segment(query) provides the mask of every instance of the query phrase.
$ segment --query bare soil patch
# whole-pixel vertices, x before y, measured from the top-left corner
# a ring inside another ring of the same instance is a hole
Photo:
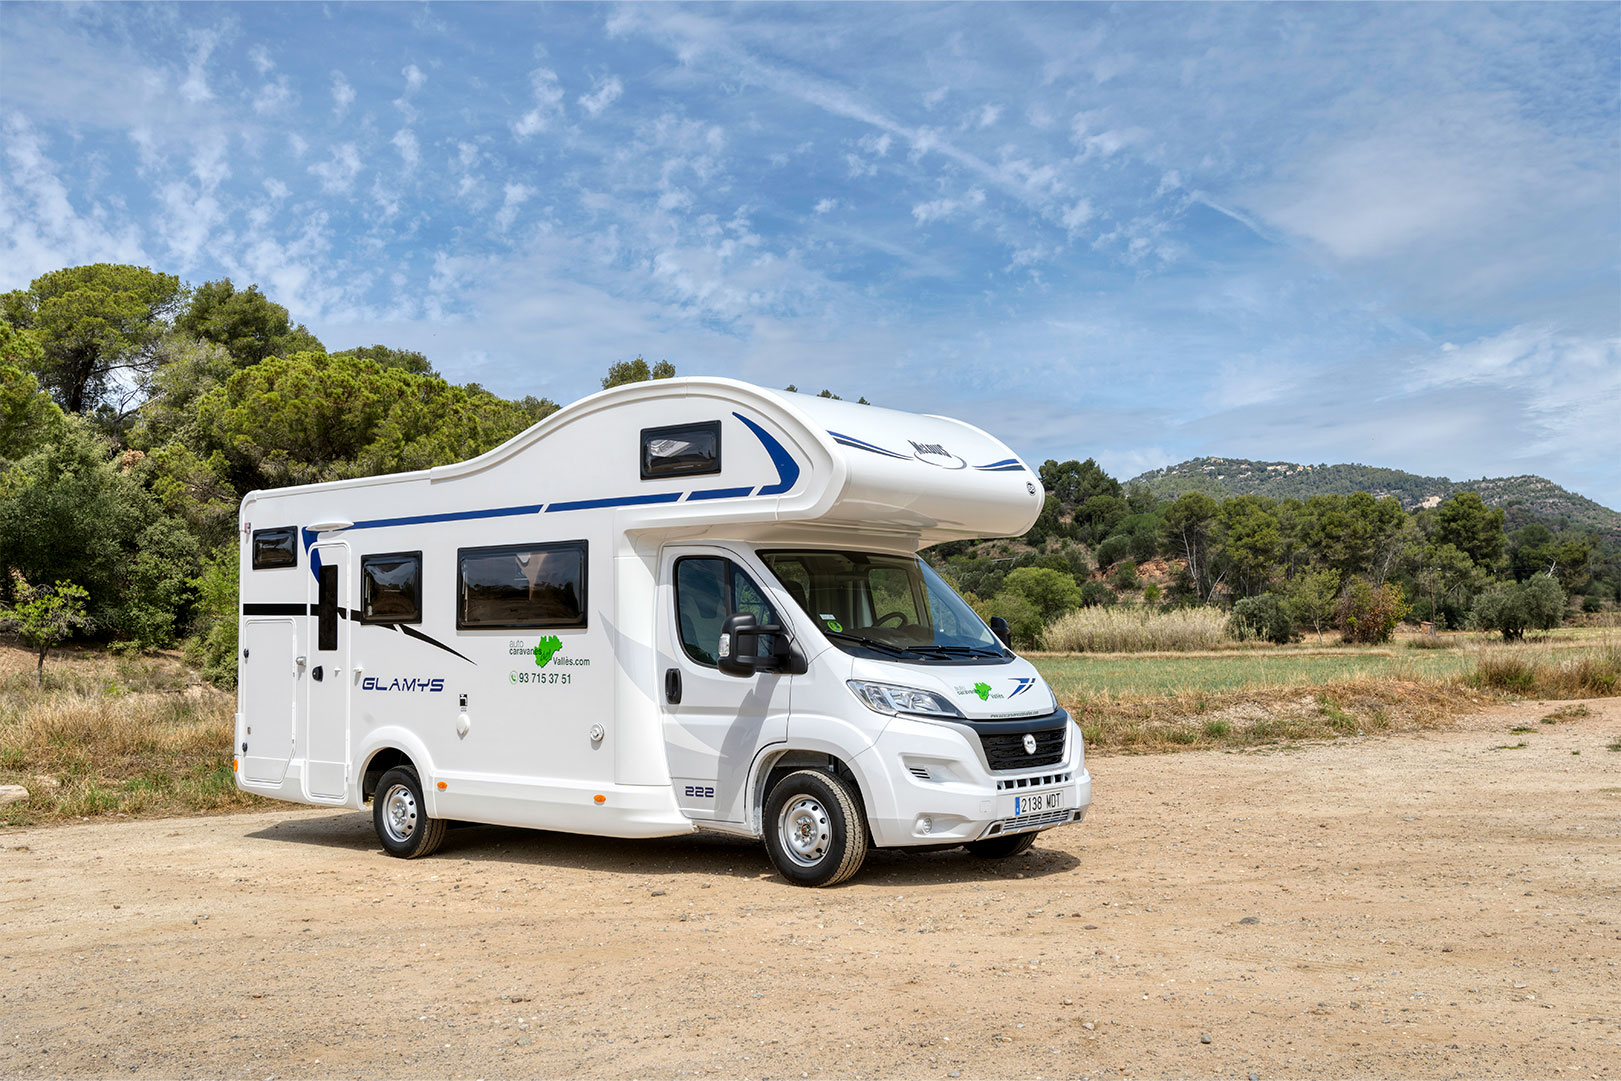
[[[1094,758],[1095,810],[1084,824],[1048,833],[1033,852],[998,866],[955,852],[911,856],[879,852],[847,887],[807,892],[776,879],[759,844],[712,836],[628,843],[485,827],[453,832],[440,856],[407,864],[381,855],[365,815],[293,808],[221,817],[87,823],[0,831],[0,1076],[25,1077],[525,1077],[529,1076],[982,1077],[1617,1076],[1621,1065],[1621,752],[1621,700],[1600,698],[1579,709],[1536,701],[1481,711],[1456,729],[1327,742],[1281,750]]]

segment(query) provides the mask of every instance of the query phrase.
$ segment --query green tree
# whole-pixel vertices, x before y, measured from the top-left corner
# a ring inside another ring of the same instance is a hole
[[[1382,582],[1389,572],[1391,560],[1399,548],[1400,537],[1410,520],[1395,498],[1376,499],[1364,491],[1348,495],[1316,495],[1304,500],[1295,518],[1298,542],[1312,565],[1333,567],[1347,577],[1362,575]]]
[[[33,586],[17,571],[11,573],[14,602],[8,607],[0,607],[0,629],[17,634],[25,644],[37,651],[37,682],[43,687],[43,667],[49,650],[78,632],[90,629],[91,624],[85,613],[86,590],[67,581],[57,581],[54,586]]]
[[[192,337],[217,344],[225,349],[239,367],[256,364],[271,356],[283,356],[299,352],[325,352],[324,345],[301,324],[294,324],[286,308],[267,299],[255,284],[238,291],[228,277],[196,287],[188,305],[175,321],[176,329]]]
[[[424,354],[416,351],[395,349],[381,344],[375,344],[370,346],[353,348],[342,351],[335,355],[350,356],[372,361],[385,368],[393,368],[420,375],[437,375]]]
[[[1202,597],[1208,581],[1208,555],[1212,530],[1221,510],[1214,499],[1202,492],[1184,492],[1166,508],[1164,524],[1168,542],[1173,549],[1180,551],[1187,564],[1187,571],[1193,581],[1194,590]]]
[[[1548,575],[1538,575],[1522,583],[1501,583],[1489,589],[1478,598],[1471,612],[1471,622],[1480,630],[1499,631],[1505,641],[1520,640],[1528,629],[1550,630],[1561,622],[1565,611],[1566,597],[1558,582]]]
[[[1263,640],[1278,644],[1287,644],[1295,638],[1294,622],[1287,610],[1282,597],[1275,593],[1268,592],[1252,597],[1241,598],[1235,604],[1228,622],[1233,634],[1239,641]]]
[[[105,403],[120,412],[137,393],[138,379],[155,365],[154,347],[168,329],[168,321],[180,305],[183,294],[178,277],[135,266],[97,264],[52,271],[35,279],[26,290],[15,290],[0,297],[0,317],[31,334],[41,347],[35,373],[61,406],[73,413],[86,413]]]
[[[1264,589],[1273,574],[1283,543],[1279,520],[1273,502],[1251,494],[1228,499],[1221,507],[1222,552],[1242,593],[1247,596]]]
[[[1080,589],[1072,576],[1064,572],[1048,568],[1029,566],[1011,571],[1004,580],[1002,591],[1024,597],[1034,607],[1044,626],[1058,616],[1080,604]]]
[[[602,386],[605,390],[622,385],[654,379],[665,379],[674,377],[676,373],[675,367],[669,361],[662,360],[650,368],[646,361],[639,354],[634,360],[617,362],[611,365],[606,376],[602,379]]]
[[[1495,568],[1501,557],[1504,545],[1504,511],[1500,508],[1489,508],[1477,492],[1465,491],[1454,494],[1440,504],[1435,513],[1435,543],[1452,545],[1469,556],[1473,563],[1487,569]]]
[[[1430,543],[1420,548],[1420,562],[1414,577],[1417,584],[1427,596],[1429,605],[1428,618],[1434,619],[1442,604],[1455,591],[1464,589],[1478,576],[1475,565],[1468,555],[1450,543]]]
[[[0,467],[8,460],[22,458],[42,446],[61,437],[65,422],[62,411],[40,387],[35,377],[23,369],[0,362]]]
[[[1396,626],[1409,612],[1400,584],[1387,582],[1376,586],[1366,577],[1356,577],[1350,581],[1341,595],[1336,612],[1336,623],[1347,643],[1381,643],[1389,640]]]
[[[1332,621],[1338,599],[1340,580],[1340,573],[1332,568],[1320,568],[1298,574],[1291,584],[1287,601],[1288,612],[1296,623],[1310,625],[1322,641],[1323,628]]]

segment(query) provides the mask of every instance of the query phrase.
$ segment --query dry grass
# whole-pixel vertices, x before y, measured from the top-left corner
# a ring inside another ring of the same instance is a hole
[[[1145,607],[1089,607],[1066,613],[1048,626],[1043,636],[1043,648],[1058,652],[1092,653],[1103,652],[1169,652],[1214,649],[1223,639],[1227,622],[1225,614],[1213,608],[1194,608],[1160,611]]]
[[[1612,641],[1577,655],[1560,659],[1542,658],[1513,647],[1504,647],[1481,651],[1469,681],[1476,687],[1507,692],[1516,696],[1560,699],[1609,696],[1621,693],[1621,644]]]
[[[0,808],[0,819],[13,825],[89,816],[188,813],[258,805],[263,802],[235,790],[231,756],[234,698],[211,687],[193,682],[187,669],[171,656],[122,658],[82,652],[54,658],[46,664],[44,688],[36,687],[32,667],[15,664],[17,650],[0,647],[0,783],[22,785],[30,791],[29,800]]]

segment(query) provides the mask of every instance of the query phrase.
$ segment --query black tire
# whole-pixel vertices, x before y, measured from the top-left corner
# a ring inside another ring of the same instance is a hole
[[[964,846],[972,855],[984,859],[1004,859],[1024,853],[1031,849],[1036,841],[1037,833],[1033,831],[1025,833],[1007,834],[969,843]]]
[[[374,827],[384,850],[392,856],[407,859],[426,857],[437,850],[444,838],[448,824],[447,820],[430,818],[426,815],[423,789],[414,768],[399,766],[386,771],[379,781],[373,799]]]
[[[849,783],[832,774],[814,770],[800,770],[783,777],[768,794],[763,811],[763,829],[766,847],[779,873],[793,884],[809,887],[831,886],[844,881],[859,871],[868,850],[868,830],[859,795]]]

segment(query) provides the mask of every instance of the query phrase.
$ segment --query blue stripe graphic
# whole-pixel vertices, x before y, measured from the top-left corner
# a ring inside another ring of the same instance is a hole
[[[752,486],[742,486],[744,487],[720,488],[694,491],[685,496],[688,501],[741,497],[750,495],[754,490]]]
[[[652,494],[554,503],[546,507],[546,513],[588,509],[598,509],[612,507],[657,504],[679,501],[682,492],[668,492]]]
[[[837,443],[859,449],[898,459],[909,459],[914,456],[901,454],[873,445],[846,435],[829,430],[828,434],[832,436]]]
[[[778,483],[762,487],[759,491],[759,495],[774,495],[786,492],[797,482],[800,474],[799,467],[787,450],[780,443],[757,424],[738,413],[734,412],[734,416],[751,430],[765,447],[779,475]]]

